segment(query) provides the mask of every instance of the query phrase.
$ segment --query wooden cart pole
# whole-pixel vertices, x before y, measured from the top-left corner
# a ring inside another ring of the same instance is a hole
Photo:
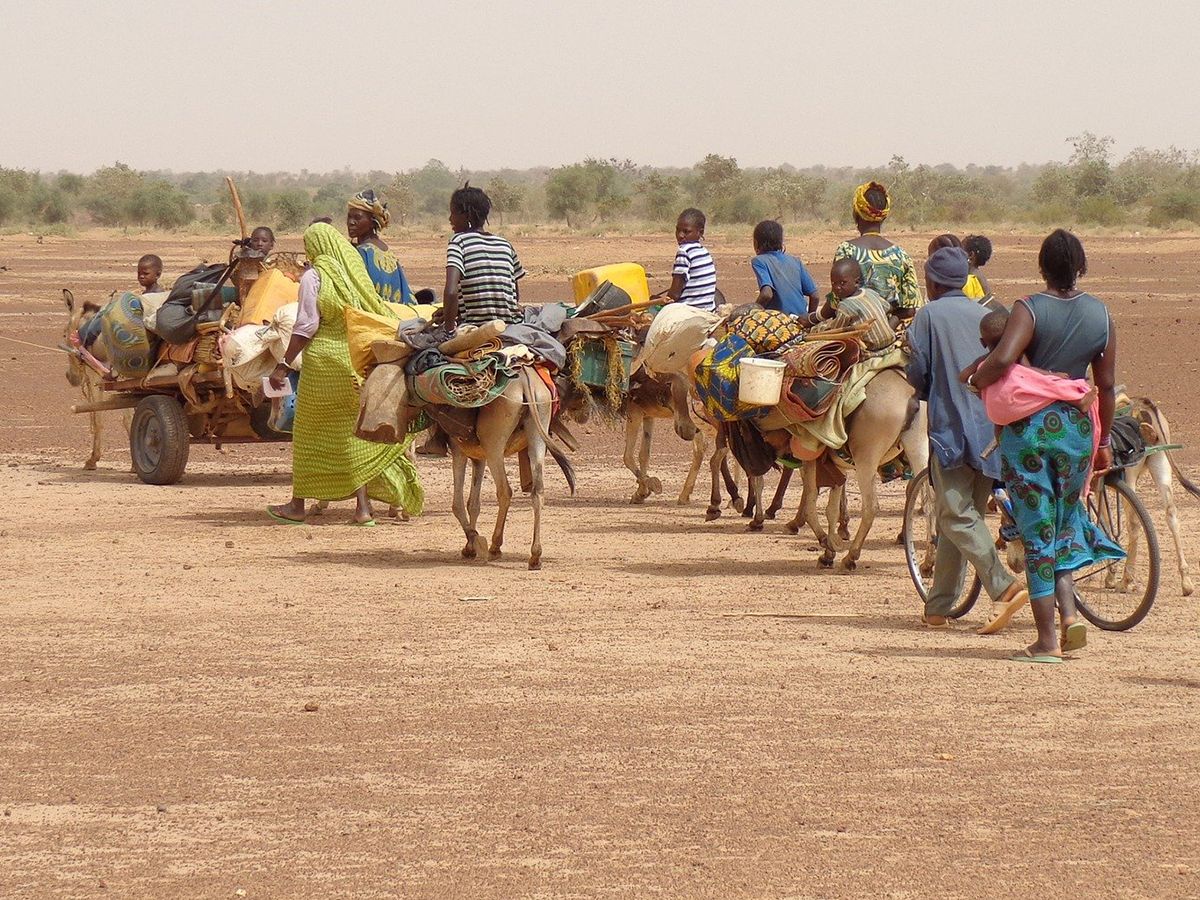
[[[232,177],[226,176],[225,180],[231,195],[231,199],[238,222],[241,238],[244,239],[248,237],[246,221],[244,212],[237,189]]]

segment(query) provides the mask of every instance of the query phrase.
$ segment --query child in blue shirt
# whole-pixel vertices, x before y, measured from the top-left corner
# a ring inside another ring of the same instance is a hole
[[[800,259],[783,252],[783,228],[777,221],[763,220],[755,228],[752,234],[756,256],[750,261],[760,289],[756,302],[767,309],[782,311],[790,315],[800,316],[817,311],[819,299],[816,283]]]

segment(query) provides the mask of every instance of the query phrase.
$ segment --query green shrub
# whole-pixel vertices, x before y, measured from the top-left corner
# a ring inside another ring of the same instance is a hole
[[[1126,219],[1126,212],[1112,197],[1105,195],[1087,197],[1078,204],[1078,216],[1080,221],[1091,224],[1110,226],[1122,224]]]
[[[1181,187],[1166,191],[1152,198],[1147,220],[1150,225],[1157,227],[1169,227],[1176,226],[1182,221],[1200,221],[1200,190]]]
[[[309,196],[305,191],[298,189],[290,189],[279,192],[274,199],[273,208],[277,227],[283,230],[297,230],[307,225],[311,217],[312,202]]]

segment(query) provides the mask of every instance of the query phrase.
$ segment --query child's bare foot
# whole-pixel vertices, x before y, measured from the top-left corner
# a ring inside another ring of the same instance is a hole
[[[1087,413],[1098,398],[1098,392],[1095,386],[1092,386],[1084,396],[1072,404],[1082,413]]]

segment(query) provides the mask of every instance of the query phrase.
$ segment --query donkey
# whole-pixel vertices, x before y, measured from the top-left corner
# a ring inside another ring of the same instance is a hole
[[[854,466],[862,495],[862,520],[843,561],[846,572],[854,569],[877,512],[876,475],[878,467],[899,452],[890,453],[899,443],[917,472],[926,467],[928,454],[926,416],[906,378],[899,371],[887,369],[874,376],[866,389],[867,396],[847,422],[848,447],[855,460]],[[715,322],[705,314],[681,310],[670,320],[664,320],[661,332],[656,332],[657,318],[647,335],[646,346],[657,351],[643,353],[643,364],[659,374],[687,375],[691,358],[704,344]],[[789,530],[797,530],[801,521],[809,523],[824,549],[822,564],[832,565],[837,548],[827,532],[819,526],[816,516],[816,470],[814,464],[806,464],[801,509],[789,525]],[[748,503],[753,504],[754,516],[748,528],[761,531],[765,514],[762,498],[762,477],[751,478]],[[830,511],[841,504],[841,494],[831,492]],[[714,505],[719,504],[714,483]],[[717,453],[724,454],[727,450],[721,445]]]
[[[85,402],[91,403],[100,401],[104,396],[100,386],[102,380],[101,375],[83,361],[77,353],[71,352],[68,356],[66,377],[71,386],[80,388]],[[63,347],[70,347],[70,337],[99,312],[102,307],[91,301],[77,302],[71,290],[63,288],[62,297],[68,312],[68,320],[63,332]],[[91,438],[91,451],[84,463],[83,470],[94,471],[101,456],[102,444],[101,438],[103,421],[99,412],[88,413]],[[97,341],[90,349],[95,358],[103,363],[108,363],[102,341]],[[125,410],[122,417],[127,440],[133,412]]]
[[[834,455],[834,462],[844,471],[852,468],[861,493],[861,520],[840,565],[845,572],[854,570],[878,511],[877,476],[879,467],[904,452],[913,470],[917,473],[927,467],[929,450],[926,411],[905,376],[895,369],[886,369],[875,375],[867,385],[865,399],[847,419],[847,448],[854,463],[846,463]],[[803,488],[800,508],[795,516],[785,527],[793,533],[798,533],[801,522],[806,522],[813,531],[824,551],[819,559],[821,566],[832,566],[839,546],[833,535],[821,528],[817,515],[817,471],[815,463],[806,463],[803,470]],[[830,491],[827,517],[831,530],[845,490],[844,484]]]
[[[1145,472],[1149,472],[1162,500],[1169,528],[1175,545],[1183,595],[1190,596],[1195,589],[1181,540],[1177,510],[1173,496],[1173,474],[1188,493],[1200,499],[1200,488],[1186,477],[1165,449],[1148,454],[1126,470],[1125,475],[1128,484],[1136,489],[1139,480]],[[1138,422],[1141,435],[1147,446],[1171,444],[1170,424],[1155,402],[1149,398],[1131,398],[1130,415]],[[1131,548],[1130,556],[1136,551]]]
[[[575,490],[575,474],[569,459],[554,443],[549,434],[553,399],[549,388],[527,368],[492,401],[477,411],[473,437],[449,436],[454,481],[452,507],[467,539],[461,555],[465,559],[475,559],[486,553],[489,560],[501,559],[504,530],[513,494],[506,471],[505,457],[521,454],[521,485],[531,493],[534,522],[528,566],[530,570],[540,570],[542,553],[540,530],[544,490],[544,459],[548,449],[562,470],[573,495]],[[483,473],[485,463],[496,486],[498,515],[489,546],[477,529]],[[463,502],[468,460],[472,466],[470,496]]]

